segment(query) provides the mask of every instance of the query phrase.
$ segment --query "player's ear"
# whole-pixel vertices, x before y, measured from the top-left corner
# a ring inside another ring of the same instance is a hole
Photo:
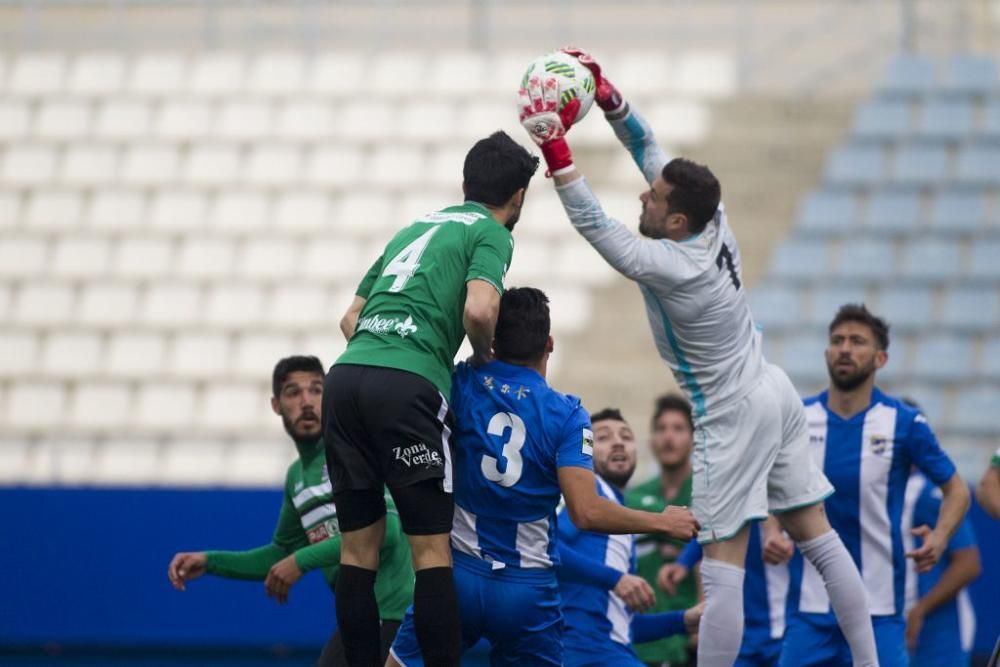
[[[514,193],[508,203],[509,206],[513,206],[515,208],[519,208],[523,205],[526,189],[524,188],[520,188]]]
[[[277,397],[271,397],[270,401],[273,412],[277,415],[281,416],[280,403]]]
[[[467,194],[467,190],[465,181],[463,179],[462,186],[463,198],[465,198]]]
[[[685,213],[670,213],[666,218],[666,231],[676,234],[677,233],[689,233],[688,219]]]
[[[876,370],[883,368],[886,364],[888,360],[888,354],[886,350],[879,349],[876,352],[874,361]]]
[[[546,342],[545,351],[548,354],[552,354],[554,351],[554,341],[553,336],[549,335]]]

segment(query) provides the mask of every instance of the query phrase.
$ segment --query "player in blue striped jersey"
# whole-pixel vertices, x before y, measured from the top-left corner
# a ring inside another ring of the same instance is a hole
[[[904,620],[905,558],[912,558],[919,572],[929,571],[940,559],[969,507],[969,492],[948,456],[943,452],[925,417],[917,410],[875,388],[875,374],[888,361],[888,325],[861,305],[845,304],[830,323],[826,360],[831,381],[829,389],[805,401],[812,455],[837,491],[825,501],[825,510],[860,571],[867,590],[880,666],[891,667],[908,664]],[[850,652],[840,633],[819,573],[811,563],[793,558],[789,617],[781,663],[783,667],[850,664]],[[907,552],[902,531],[904,497],[910,470],[915,464],[942,492],[943,499],[934,529],[917,527],[923,544]]]
[[[780,658],[785,627],[785,619],[789,579],[788,561],[794,553],[794,545],[782,532],[774,517],[751,527],[749,538],[743,594],[745,621],[742,642],[734,667],[777,667]],[[685,578],[703,557],[703,549],[697,541],[692,541],[680,553],[675,563],[665,565],[657,579],[662,587],[672,595],[674,586]]]
[[[981,573],[980,557],[971,520],[967,514],[949,542],[940,561],[928,573],[918,573],[912,563],[907,564],[904,602],[907,615],[907,641],[913,667],[967,667],[970,663],[970,654],[975,632],[975,616],[966,586]],[[940,489],[919,472],[914,472],[910,477],[905,491],[902,532],[905,546],[910,551],[918,539],[911,532],[923,526],[934,527],[942,504]]]
[[[558,571],[565,623],[564,638],[564,664],[569,667],[643,667],[632,647],[633,642],[642,643],[689,631],[696,631],[701,613],[700,608],[652,614],[633,614],[634,605],[611,584],[635,579],[648,588],[645,581],[636,577],[636,552],[634,535],[608,535],[580,529],[567,510],[563,508],[559,517],[560,550],[564,561]],[[636,467],[636,450],[633,432],[618,410],[609,408],[592,415],[594,438],[594,461],[596,489],[600,496],[618,504],[623,504],[623,490]],[[653,603],[651,592],[643,607],[647,607]]]
[[[548,356],[553,350],[547,297],[532,287],[506,290],[502,295],[493,344],[497,359],[478,368],[461,363],[456,370],[451,397],[454,417],[455,514],[451,539],[464,649],[485,638],[491,643],[491,665],[562,665],[562,616],[555,567],[560,563],[556,535],[556,510],[562,492],[570,515],[579,526],[611,533],[658,532],[690,540],[699,527],[687,508],[671,507],[662,513],[637,512],[598,496],[592,469],[593,436],[589,418],[578,399],[552,390],[545,381]],[[410,608],[393,644],[387,666],[423,666]]]

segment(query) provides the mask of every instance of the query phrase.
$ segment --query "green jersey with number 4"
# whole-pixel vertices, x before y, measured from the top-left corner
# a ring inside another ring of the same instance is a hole
[[[367,300],[360,314],[355,332],[337,363],[395,368],[420,375],[436,386],[445,396],[449,396],[454,358],[465,335],[463,320],[467,281],[484,279],[502,293],[504,277],[512,256],[513,238],[509,231],[497,222],[486,208],[476,203],[468,202],[422,216],[394,236],[358,286],[357,295]]]

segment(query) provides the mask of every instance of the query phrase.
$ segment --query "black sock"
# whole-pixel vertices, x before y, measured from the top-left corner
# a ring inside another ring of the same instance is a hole
[[[414,592],[414,621],[415,631],[424,661],[425,667],[456,667],[460,666],[461,646],[461,630],[458,609],[457,596],[451,567],[437,567],[417,571]]]
[[[339,571],[335,589],[336,608],[338,625],[341,631],[347,662],[351,667],[382,667],[380,640],[380,623],[379,612],[374,591],[376,572],[351,565],[341,565]]]

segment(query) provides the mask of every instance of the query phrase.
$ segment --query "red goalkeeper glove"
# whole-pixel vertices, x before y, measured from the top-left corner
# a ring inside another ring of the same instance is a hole
[[[564,47],[562,52],[574,57],[593,74],[595,81],[595,103],[607,113],[619,112],[624,106],[624,100],[621,94],[617,89],[602,73],[602,68],[591,55],[576,47]]]
[[[533,141],[540,147],[548,167],[549,175],[557,175],[569,170],[573,165],[571,152],[564,138],[565,134],[576,120],[580,109],[579,99],[574,99],[565,105],[562,110],[558,110],[559,92],[558,80],[554,76],[542,74],[530,77],[525,87],[520,88],[518,96],[519,119]]]

